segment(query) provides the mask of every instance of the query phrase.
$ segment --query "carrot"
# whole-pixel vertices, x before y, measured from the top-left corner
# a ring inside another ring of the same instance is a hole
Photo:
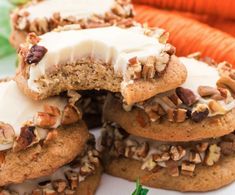
[[[166,11],[160,10],[149,6],[139,5],[135,5],[136,13],[136,20],[141,23],[147,22],[151,26],[157,26],[165,29],[170,32],[170,37],[169,42],[173,44],[177,49],[177,55],[183,56],[194,52],[201,51],[203,56],[207,56],[212,58],[219,62],[223,61],[227,61],[235,65],[235,38],[226,33],[194,20]]]
[[[134,4],[135,3],[150,5],[155,6],[158,8],[168,9],[182,11],[186,11],[201,14],[205,14],[219,16],[223,18],[234,19],[235,19],[235,1],[233,0],[133,0]]]
[[[170,13],[172,13],[196,20],[209,25],[210,26],[216,28],[229,34],[235,37],[235,20],[232,20],[220,18],[215,16],[205,15],[194,14],[189,12],[184,12],[174,11]]]

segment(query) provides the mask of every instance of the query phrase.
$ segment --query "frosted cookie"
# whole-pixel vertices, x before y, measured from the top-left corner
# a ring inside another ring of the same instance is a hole
[[[50,32],[38,37],[33,36],[29,36],[30,41],[23,45],[19,51],[19,66],[16,80],[19,86],[26,95],[34,99],[43,99],[60,93],[69,89],[78,90],[89,90],[94,89],[98,90],[102,89],[114,92],[120,92],[128,105],[137,102],[147,99],[158,93],[175,88],[184,82],[186,78],[186,72],[185,68],[174,55],[174,48],[170,45],[162,41],[163,31],[156,29],[147,29],[139,26],[127,29],[123,29],[118,27],[108,27],[92,29],[59,31],[60,32]]]
[[[10,39],[11,44],[17,49],[21,43],[25,42],[26,37],[28,33],[33,32],[39,35],[43,34],[52,30],[60,26],[68,25],[73,24],[77,24],[79,28],[83,29],[86,28],[94,28],[98,27],[114,25],[118,25],[124,27],[128,27],[134,25],[133,18],[133,7],[129,0],[120,1],[116,0],[102,0],[98,1],[88,0],[35,0],[22,7],[15,9],[11,15],[11,22],[12,30],[11,34]]]
[[[104,161],[106,172],[114,176],[123,178],[128,180],[135,181],[139,178],[142,184],[152,187],[166,189],[181,191],[192,191],[203,192],[217,189],[229,184],[235,180],[235,172],[234,168],[235,164],[235,137],[234,133],[215,139],[202,140],[198,142],[167,143],[162,142],[158,142],[154,140],[142,138],[127,134],[123,129],[121,129],[116,125],[108,125],[103,132],[101,144],[103,145],[106,157]]]
[[[107,99],[104,108],[104,116],[105,120],[118,123],[130,133],[138,136],[165,141],[183,141],[198,140],[213,137],[218,137],[234,131],[235,127],[235,102],[234,98],[235,90],[235,82],[234,71],[228,63],[221,63],[217,65],[208,65],[207,63],[191,58],[180,58],[180,61],[186,66],[188,74],[187,80],[179,87],[175,89],[155,96],[146,101],[128,106],[123,103],[122,98],[123,97],[110,95]]]
[[[71,162],[77,155],[81,154],[89,137],[89,133],[84,123],[81,119],[81,113],[75,105],[76,102],[79,98],[79,94],[73,92],[69,92],[67,97],[62,97],[58,96],[41,101],[35,101],[28,98],[19,90],[15,81],[12,80],[0,83],[0,154],[0,186],[2,186],[13,183],[19,183],[25,180],[39,177],[49,175],[57,169],[67,163]]]
[[[100,156],[99,152],[95,148],[95,142],[94,137],[91,136],[85,146],[81,153],[70,163],[62,167],[55,171],[52,175],[24,181],[23,183],[17,184],[13,184],[8,186],[4,186],[0,193],[7,193],[7,192],[11,194],[15,193],[22,194],[60,194],[62,193],[67,194],[95,194],[96,188],[98,187],[99,183],[101,177],[102,169],[100,162]]]

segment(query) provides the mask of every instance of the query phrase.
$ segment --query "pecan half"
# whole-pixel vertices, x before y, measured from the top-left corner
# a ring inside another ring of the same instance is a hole
[[[41,60],[47,52],[47,49],[45,47],[37,45],[33,45],[30,49],[27,55],[26,60],[27,63],[30,64],[36,63],[36,64],[41,61]]]
[[[187,106],[191,106],[192,105],[196,102],[197,102],[197,98],[195,94],[189,89],[183,88],[184,87],[179,87],[177,88],[176,89],[176,93],[183,103],[187,105]]]
[[[223,76],[217,81],[217,85],[218,87],[227,88],[229,89],[233,92],[231,93],[235,93],[235,80],[228,76]]]

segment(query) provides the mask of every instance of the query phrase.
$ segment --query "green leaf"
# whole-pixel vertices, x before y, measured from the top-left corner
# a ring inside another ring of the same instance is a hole
[[[133,191],[132,195],[147,195],[147,194],[149,190],[145,188],[144,189],[140,183],[139,179],[137,179],[136,184],[136,188],[134,192]]]

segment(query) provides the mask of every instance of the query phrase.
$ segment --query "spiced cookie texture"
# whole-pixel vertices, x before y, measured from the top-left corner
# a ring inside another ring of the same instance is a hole
[[[20,45],[20,44],[25,42],[28,33],[33,32],[40,35],[53,30],[53,29],[67,25],[76,24],[79,29],[104,27],[106,26],[117,25],[123,27],[123,28],[133,26],[135,22],[134,22],[133,18],[134,14],[133,11],[133,7],[129,0],[120,1],[116,0],[104,0],[98,1],[86,0],[45,0],[41,1],[35,0],[29,3],[14,10],[11,15],[11,22],[12,30],[11,34],[10,39],[11,44],[17,49]]]
[[[28,96],[34,99],[44,99],[50,96],[56,95],[63,91],[71,89],[76,90],[89,90],[93,89],[98,90],[102,89],[114,92],[120,92],[128,104],[130,104],[148,99],[158,93],[175,88],[184,82],[187,74],[185,68],[174,55],[174,48],[160,37],[165,36],[164,31],[160,29],[151,29],[138,26],[126,29],[112,26],[112,27],[77,30],[62,30],[50,32],[38,37],[30,33],[28,42],[21,47],[19,51],[19,68],[16,76],[16,80],[20,88]]]
[[[109,95],[104,106],[104,118],[108,121],[116,122],[124,128],[130,133],[139,136],[164,141],[185,141],[198,140],[213,137],[220,137],[234,131],[235,127],[234,117],[235,113],[234,87],[235,81],[233,76],[234,72],[231,65],[226,63],[222,63],[215,65],[209,65],[204,62],[189,58],[180,58],[181,62],[186,66],[188,74],[187,80],[184,83],[173,90],[159,94],[145,101],[134,104],[130,106],[124,103],[120,95]]]

